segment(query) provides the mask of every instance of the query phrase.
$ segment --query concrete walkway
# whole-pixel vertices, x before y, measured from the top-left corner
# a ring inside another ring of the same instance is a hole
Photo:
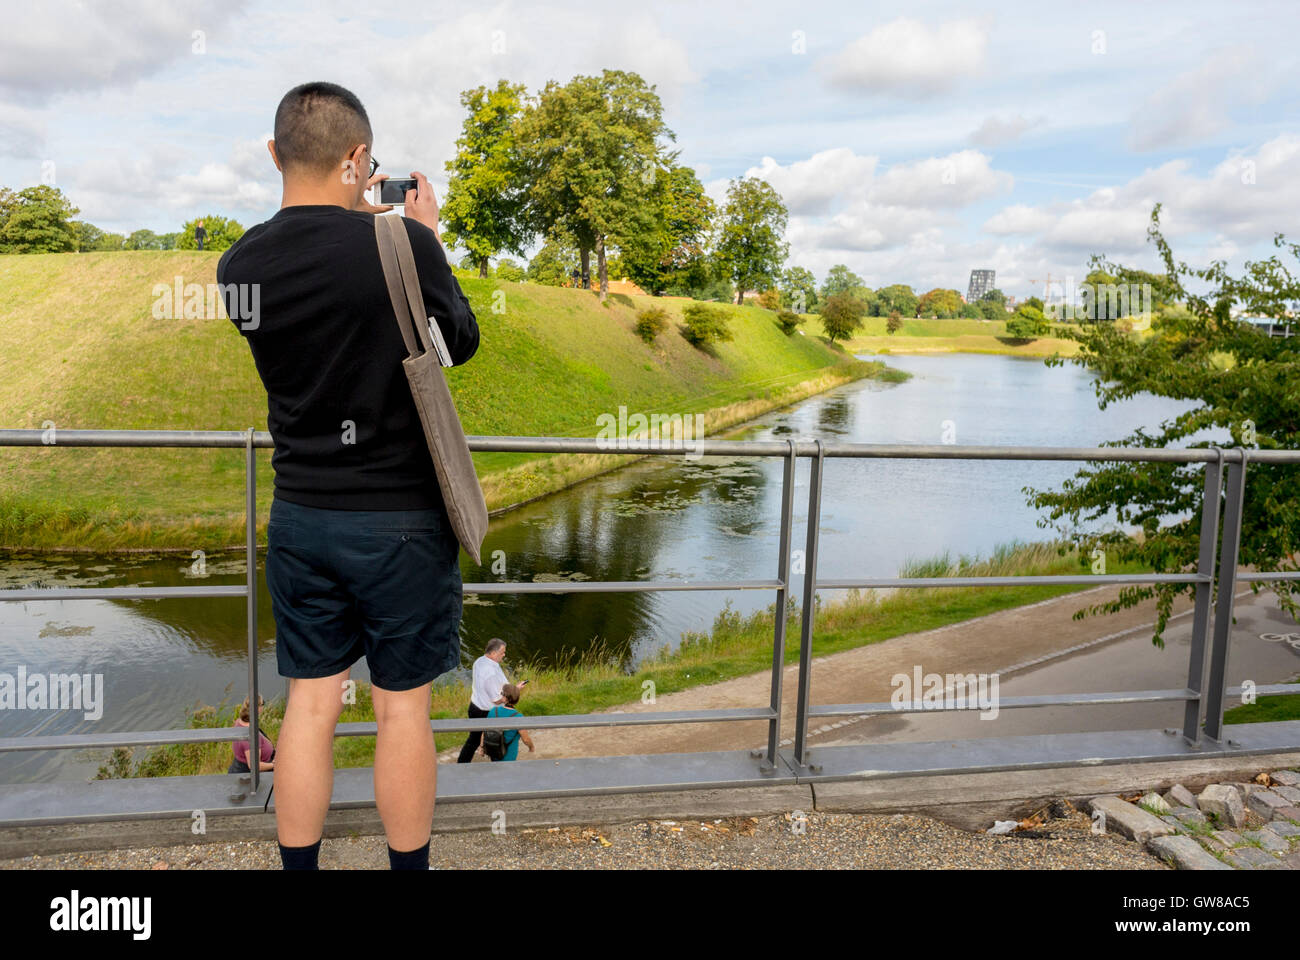
[[[1068,595],[822,657],[815,657],[811,690],[813,703],[888,702],[892,691],[889,678],[898,673],[911,674],[917,664],[927,673],[1005,673],[1130,629],[1141,629],[1155,620],[1155,601],[1113,615],[1072,620],[1073,611],[1117,597],[1119,588],[1108,586]],[[765,721],[599,729],[546,730],[531,733],[537,747],[535,754],[521,748],[520,761],[560,757],[750,749],[766,744]],[[643,712],[767,706],[770,700],[770,673],[764,672],[661,696],[651,705],[635,702],[600,712]],[[797,664],[784,670],[782,738],[793,737],[796,700]],[[1190,602],[1179,597],[1174,613],[1190,610]],[[457,749],[440,754],[441,762],[455,762]],[[527,696],[520,707],[527,714]],[[824,739],[829,727],[816,734]],[[798,644],[797,634],[787,642]]]

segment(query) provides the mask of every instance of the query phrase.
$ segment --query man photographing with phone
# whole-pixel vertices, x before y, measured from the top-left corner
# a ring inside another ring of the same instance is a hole
[[[334,738],[351,666],[364,655],[369,669],[377,728],[373,784],[393,869],[426,869],[436,789],[436,758],[429,718],[431,681],[460,664],[459,625],[462,607],[459,545],[444,505],[433,463],[401,364],[407,353],[389,295],[377,248],[374,216],[392,208],[368,202],[365,190],[387,178],[376,174],[370,123],[360,100],[341,86],[321,82],[298,85],[280,101],[268,149],[283,181],[282,207],[270,220],[251,228],[221,258],[217,273],[230,318],[246,338],[267,393],[275,485],[267,532],[266,578],[275,617],[277,665],[290,682],[274,777],[278,839],[285,869],[315,869],[332,791]],[[401,221],[411,243],[426,311],[440,326],[453,364],[466,363],[476,352],[480,338],[475,316],[452,274],[438,236],[438,203],[425,176],[417,172]],[[257,284],[261,313],[250,326],[233,319],[242,284]]]

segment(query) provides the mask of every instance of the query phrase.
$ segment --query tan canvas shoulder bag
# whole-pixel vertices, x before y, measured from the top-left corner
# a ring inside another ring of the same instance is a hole
[[[481,562],[481,548],[488,526],[487,508],[464,433],[441,367],[453,365],[436,319],[427,316],[410,241],[401,217],[377,215],[375,221],[379,256],[399,327],[408,353],[402,363],[424,431],[446,509],[459,542],[476,564]]]

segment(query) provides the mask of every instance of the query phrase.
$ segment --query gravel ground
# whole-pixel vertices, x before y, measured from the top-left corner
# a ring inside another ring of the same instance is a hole
[[[703,821],[645,821],[605,826],[526,829],[497,836],[489,832],[434,834],[429,861],[437,869],[914,869],[1168,869],[1134,843],[1115,836],[1092,836],[1085,815],[1049,821],[1018,834],[995,836],[964,831],[929,818],[912,815],[811,814],[798,826],[788,815]],[[280,869],[276,843],[253,841],[40,856],[0,862],[0,869]],[[321,869],[387,869],[386,843],[382,837],[324,839],[321,854]]]

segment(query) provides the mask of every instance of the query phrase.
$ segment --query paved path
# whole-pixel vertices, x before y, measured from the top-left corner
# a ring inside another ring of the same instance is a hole
[[[1120,588],[1109,585],[814,659],[812,694],[813,703],[887,702],[893,692],[889,678],[920,666],[925,673],[999,674],[999,695],[1184,687],[1192,601],[1178,597],[1162,651],[1150,644],[1156,613],[1155,600],[1115,614],[1072,620],[1075,610],[1114,598]],[[1182,704],[1116,706],[1006,710],[990,723],[973,712],[947,716],[907,715],[841,720],[814,729],[809,743],[824,745],[862,741],[917,740],[1171,726],[1181,726]],[[766,745],[765,721],[533,731],[536,753],[521,749],[520,761],[560,757],[751,749]],[[1259,640],[1259,633],[1300,631],[1267,592],[1256,596],[1246,591],[1237,598],[1229,681],[1286,682],[1300,672],[1300,657],[1286,644]],[[764,672],[657,697],[655,705],[632,703],[601,712],[646,712],[768,705],[771,674]],[[797,670],[792,664],[784,671],[782,738],[793,737]],[[441,753],[441,762],[454,762],[458,749]]]

